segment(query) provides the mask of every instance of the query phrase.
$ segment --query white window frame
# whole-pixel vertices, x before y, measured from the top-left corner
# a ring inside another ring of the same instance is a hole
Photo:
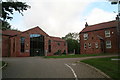
[[[107,41],[106,42],[106,48],[108,49],[112,48],[111,41],[109,40]]]
[[[84,44],[84,49],[86,49],[87,48],[87,44],[85,42]]]
[[[98,46],[98,42],[95,43],[95,48],[96,48],[100,47]]]
[[[88,48],[91,48],[92,44],[91,46],[91,43],[88,43]]]
[[[105,33],[105,37],[110,37],[111,35],[110,34],[110,30],[106,30]]]
[[[86,32],[83,36],[85,41],[86,40],[88,39],[88,34]]]

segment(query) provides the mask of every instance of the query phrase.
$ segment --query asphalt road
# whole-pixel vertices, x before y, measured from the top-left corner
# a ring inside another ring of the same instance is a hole
[[[6,67],[2,70],[2,77],[5,78],[75,78],[77,80],[76,78],[106,78],[103,75],[92,68],[80,63],[74,63],[77,61],[82,60],[87,58],[72,58],[56,59],[47,59],[40,57],[16,57],[12,58],[4,58],[2,59],[8,63],[8,66]],[[87,57],[90,58],[95,58],[93,57]]]

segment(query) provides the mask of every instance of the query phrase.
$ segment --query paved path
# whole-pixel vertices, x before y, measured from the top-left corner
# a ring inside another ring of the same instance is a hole
[[[96,57],[91,57],[77,58],[73,58],[51,59],[47,59],[40,57],[16,57],[12,58],[4,58],[3,60],[7,62],[8,64],[8,66],[7,67],[3,69],[3,78],[104,78],[104,76],[100,73],[93,69],[87,66],[80,63],[74,63],[77,61],[90,58],[94,58]],[[104,57],[102,56],[97,56],[100,57]],[[103,56],[106,57],[108,56]],[[112,54],[111,56],[113,56]]]

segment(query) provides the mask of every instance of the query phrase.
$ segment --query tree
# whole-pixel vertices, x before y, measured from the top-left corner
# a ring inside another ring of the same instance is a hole
[[[65,37],[61,37],[66,40],[69,39],[73,39],[78,41],[79,43],[79,33],[74,33],[76,32],[72,33],[68,33]]]
[[[68,52],[69,53],[74,53],[74,49],[75,50],[75,54],[79,54],[80,50],[79,52],[80,48],[79,50],[80,46],[77,40],[71,39],[67,39],[66,42],[67,40]]]
[[[23,2],[19,2],[11,0],[6,2],[2,2],[1,1],[0,6],[2,5],[2,12],[0,12],[0,17],[1,15],[0,22],[1,20],[3,25],[0,27],[0,29],[4,30],[9,29],[11,28],[10,24],[6,21],[8,20],[12,20],[13,18],[13,17],[9,15],[13,15],[15,10],[16,11],[19,12],[23,17],[23,11],[28,10],[26,9],[30,8],[30,6]],[[9,26],[9,27],[8,28],[8,26]]]
[[[118,0],[108,0],[112,3],[110,4],[115,4],[119,3],[120,5],[120,1]]]
[[[61,38],[67,41],[68,51],[68,53],[73,53],[75,49],[75,54],[79,54],[80,52],[79,38],[79,33],[69,33],[64,37]]]
[[[1,21],[2,23],[2,27],[0,27],[1,31],[2,30],[10,29],[11,25],[7,22],[3,20]]]

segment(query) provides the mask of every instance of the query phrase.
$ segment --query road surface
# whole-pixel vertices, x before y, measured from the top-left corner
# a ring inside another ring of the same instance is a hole
[[[54,59],[48,59],[40,57],[17,57],[11,58],[12,57],[8,58],[4,58],[2,59],[8,63],[8,66],[3,69],[2,74],[3,74],[2,77],[5,78],[73,78],[77,80],[79,78],[106,78],[103,75],[92,68],[80,63],[76,63],[74,62],[79,61],[85,59],[92,58],[96,58],[94,57],[75,58],[70,58]]]

